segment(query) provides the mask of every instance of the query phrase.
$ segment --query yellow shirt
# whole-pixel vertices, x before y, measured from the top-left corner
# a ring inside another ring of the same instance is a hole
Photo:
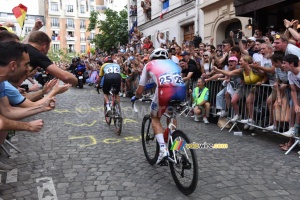
[[[246,84],[256,84],[257,82],[261,82],[263,79],[263,77],[258,75],[254,73],[252,69],[251,68],[250,73],[248,77],[243,69],[243,73],[244,81]]]

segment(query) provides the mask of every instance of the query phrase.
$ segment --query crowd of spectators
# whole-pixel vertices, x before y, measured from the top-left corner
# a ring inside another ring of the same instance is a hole
[[[272,88],[267,100],[266,101],[269,117],[268,126],[262,128],[266,131],[275,131],[280,125],[280,120],[274,118],[274,110],[275,104],[282,104],[283,99],[287,98],[287,102],[291,102],[289,112],[289,129],[281,134],[291,138],[289,142],[281,145],[281,150],[288,150],[292,144],[293,138],[298,134],[299,120],[295,115],[300,111],[298,104],[293,98],[293,91],[300,86],[298,82],[297,73],[293,76],[283,67],[285,63],[297,67],[294,59],[300,57],[300,53],[299,44],[300,36],[297,29],[298,25],[298,20],[289,21],[284,19],[285,30],[277,30],[273,25],[264,29],[257,28],[253,31],[253,35],[247,36],[241,31],[232,31],[229,38],[227,38],[216,48],[213,44],[214,40],[212,37],[209,44],[192,41],[184,41],[181,45],[177,43],[175,38],[171,41],[161,32],[157,31],[156,35],[155,42],[148,37],[144,37],[142,32],[135,28],[132,34],[132,43],[127,44],[125,47],[120,47],[118,51],[112,54],[113,58],[122,68],[122,87],[120,95],[124,97],[133,95],[138,83],[139,76],[144,66],[149,60],[149,54],[157,47],[168,49],[169,57],[182,68],[183,79],[187,87],[187,99],[194,97],[193,102],[193,108],[190,113],[194,116],[195,121],[199,121],[199,117],[202,116],[205,123],[209,123],[208,112],[213,105],[217,110],[216,114],[222,117],[229,115],[231,107],[233,110],[233,114],[230,118],[230,122],[235,122],[244,123],[244,128],[252,130],[258,125],[254,118],[254,104],[258,95],[254,86],[258,87],[263,85]],[[201,85],[210,83],[212,81],[221,81],[223,85],[221,91],[212,91],[213,88],[208,88],[203,97],[200,92],[206,88]],[[245,97],[246,112],[241,114],[241,99]],[[194,92],[197,87],[199,88],[198,97]],[[211,105],[208,102],[214,99],[215,104]],[[227,86],[229,82],[234,84],[234,87]],[[153,43],[158,43],[155,47]],[[294,80],[290,80],[292,76]],[[200,98],[202,102],[198,102]]]
[[[13,135],[14,131],[24,131],[37,132],[42,129],[44,122],[40,119],[27,122],[19,121],[22,119],[42,112],[46,112],[54,109],[56,101],[55,96],[68,90],[71,85],[77,85],[77,79],[70,73],[60,68],[46,56],[50,48],[51,38],[45,33],[38,30],[43,26],[43,22],[37,18],[34,28],[21,43],[19,37],[15,34],[11,28],[13,24],[8,22],[0,26],[0,112],[0,144],[2,144]],[[31,79],[37,72],[38,68],[42,68],[52,75],[57,78],[49,81],[41,88]],[[9,171],[13,168],[2,161],[3,157],[0,157],[0,171],[4,172]],[[25,79],[32,81],[33,85],[26,91],[22,85]],[[60,86],[60,80],[66,83]],[[11,134],[8,135],[9,130]]]

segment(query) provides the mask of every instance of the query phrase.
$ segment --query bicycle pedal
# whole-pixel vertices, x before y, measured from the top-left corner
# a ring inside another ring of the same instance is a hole
[[[167,159],[165,160],[163,160],[157,165],[162,166],[168,166],[169,165]]]

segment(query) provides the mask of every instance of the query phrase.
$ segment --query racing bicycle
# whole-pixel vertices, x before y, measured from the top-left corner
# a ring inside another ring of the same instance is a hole
[[[122,116],[121,107],[116,98],[116,85],[112,85],[108,96],[111,109],[111,114],[107,114],[107,109],[105,100],[104,102],[104,110],[105,120],[108,125],[110,125],[112,121],[114,125],[116,133],[119,135],[121,134],[122,130],[122,126],[123,120]]]
[[[189,144],[190,140],[185,133],[179,130],[176,130],[176,126],[173,124],[173,120],[176,119],[176,108],[180,105],[181,101],[171,101],[169,106],[168,113],[164,113],[164,115],[170,122],[164,133],[165,142],[167,145],[169,153],[169,157],[161,165],[165,166],[169,165],[172,176],[175,183],[178,188],[183,194],[187,195],[191,194],[195,191],[198,181],[198,164],[195,150],[193,149],[186,148],[185,144]],[[148,113],[143,119],[141,133],[143,150],[147,160],[150,165],[154,165],[158,159],[160,147],[157,141],[151,125],[151,117]],[[133,102],[133,107],[136,113],[137,111],[134,101]],[[171,130],[175,130],[174,132]]]

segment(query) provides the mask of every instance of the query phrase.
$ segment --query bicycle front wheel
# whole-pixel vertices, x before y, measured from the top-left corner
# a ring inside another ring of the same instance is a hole
[[[192,149],[188,149],[184,146],[183,146],[179,149],[175,150],[171,150],[172,144],[173,146],[177,146],[178,145],[173,145],[175,143],[180,144],[188,144],[191,142],[190,141],[186,135],[181,131],[179,130],[175,130],[172,135],[173,142],[171,145],[171,141],[169,148],[170,156],[174,161],[176,158],[177,163],[169,162],[172,176],[178,188],[183,194],[188,195],[194,192],[196,188],[198,181],[198,165],[196,155],[194,150]]]
[[[113,109],[114,115],[114,123],[115,129],[118,135],[120,135],[122,131],[122,125],[123,121],[121,109],[120,104],[116,101],[115,100],[114,107],[114,111]]]
[[[144,153],[146,158],[150,165],[151,165],[155,164],[158,158],[159,150],[159,146],[157,141],[153,130],[151,124],[151,119],[150,115],[145,115],[143,119],[142,126],[141,134],[142,138],[142,144]]]

